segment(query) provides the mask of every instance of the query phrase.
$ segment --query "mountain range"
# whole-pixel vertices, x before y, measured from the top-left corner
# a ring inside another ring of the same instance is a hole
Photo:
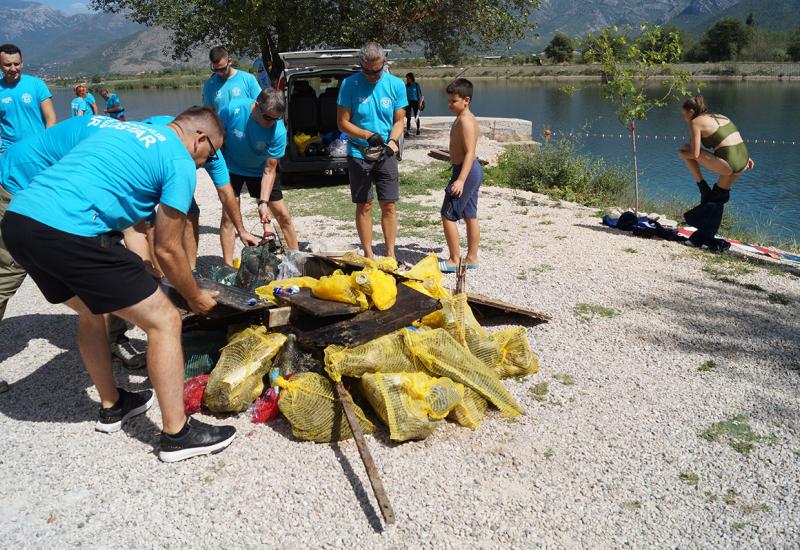
[[[121,14],[86,13],[70,14],[38,2],[23,0],[0,0],[0,42],[13,42],[22,49],[29,71],[47,75],[85,75],[152,71],[184,65],[203,65],[207,63],[203,49],[199,50],[188,63],[176,63],[164,51],[170,42],[169,32],[158,28],[147,28],[129,21]],[[530,16],[537,25],[536,32],[514,46],[515,51],[540,51],[557,31],[572,36],[581,36],[612,24],[637,24],[642,21],[660,24],[672,23],[694,35],[699,35],[721,16],[732,16],[743,19],[752,12],[758,27],[773,30],[789,30],[800,26],[800,0],[542,0],[541,7]]]

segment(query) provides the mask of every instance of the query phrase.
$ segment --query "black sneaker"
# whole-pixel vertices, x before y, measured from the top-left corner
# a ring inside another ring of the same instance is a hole
[[[120,430],[125,422],[132,417],[144,413],[152,406],[155,397],[153,391],[147,390],[136,393],[131,392],[118,388],[119,395],[119,399],[113,407],[107,408],[100,408],[99,415],[100,417],[95,426],[96,431],[107,433],[112,433]]]
[[[189,417],[183,435],[176,437],[162,432],[160,438],[160,444],[159,459],[165,462],[176,462],[196,456],[207,454],[212,454],[220,452],[230,445],[235,437],[236,429],[232,426],[219,426],[209,425]]]
[[[4,380],[0,380],[0,393],[3,393],[8,391],[9,389],[9,384]]]

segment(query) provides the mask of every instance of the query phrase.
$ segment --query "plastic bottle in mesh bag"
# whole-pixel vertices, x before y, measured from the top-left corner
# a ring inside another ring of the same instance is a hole
[[[382,372],[387,373],[419,371],[412,358],[403,334],[408,329],[402,329],[360,345],[348,348],[340,345],[329,345],[325,350],[325,370],[334,381],[339,381],[344,376],[359,378],[366,373]]]
[[[464,387],[447,378],[433,378],[422,372],[385,374],[378,372],[373,374],[364,374],[361,383],[365,396],[382,421],[389,427],[390,439],[398,441],[404,441],[412,439],[423,439],[432,433],[437,424],[436,420],[444,418],[462,400]]]
[[[456,422],[462,426],[467,427],[474,430],[478,427],[483,417],[488,406],[487,401],[476,392],[470,388],[465,387],[463,400],[457,404],[449,414],[447,418]]]
[[[347,303],[359,306],[364,310],[369,309],[369,303],[367,297],[357,286],[355,288],[350,275],[345,274],[340,270],[336,270],[333,274],[321,277],[312,289],[312,294],[316,297],[321,299]]]
[[[237,287],[253,291],[258,287],[263,286],[268,284],[276,278],[279,270],[280,259],[271,251],[268,244],[263,244],[256,246],[250,246],[242,248],[241,262],[236,279],[236,285]]]
[[[264,392],[263,378],[270,368],[272,359],[278,352],[286,338],[283,334],[268,333],[264,326],[246,328],[232,336],[228,343],[222,350],[220,359],[210,376],[203,398],[203,403],[211,410],[217,412],[242,412]]]
[[[293,375],[288,379],[281,377],[277,378],[277,384],[281,389],[279,404],[280,411],[287,419],[291,425],[293,435],[299,439],[320,442],[327,442],[348,439],[353,436],[342,406],[334,392],[333,382],[325,376],[315,373],[307,372]],[[375,426],[366,417],[358,405],[353,402],[353,410],[359,422],[362,432],[366,434],[374,432]]]
[[[516,376],[524,376],[537,373],[540,367],[538,356],[531,348],[526,329],[522,327],[514,327],[506,329],[502,329],[491,334],[492,339],[497,343],[499,356],[494,369],[501,379]]]
[[[474,390],[500,410],[504,416],[511,417],[522,414],[523,410],[506,389],[496,373],[477,358],[466,348],[458,342],[444,329],[433,329],[419,332],[406,331],[407,346],[415,362],[430,374],[437,376],[445,376]]]

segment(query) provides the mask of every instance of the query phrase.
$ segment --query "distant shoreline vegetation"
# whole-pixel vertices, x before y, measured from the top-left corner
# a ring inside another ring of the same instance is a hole
[[[397,59],[391,64],[392,73],[402,75],[412,70],[418,79],[442,79],[453,78],[459,75],[472,79],[541,79],[564,80],[599,80],[603,76],[600,66],[595,64],[553,64],[541,65],[531,61],[530,56],[514,56],[506,58],[486,60],[462,65],[446,65],[432,66],[424,64],[424,59]],[[205,69],[167,69],[163,71],[136,75],[112,75],[48,79],[49,83],[56,87],[70,87],[79,82],[85,82],[92,88],[103,86],[116,90],[153,89],[173,89],[201,87],[211,73]],[[718,62],[714,63],[680,63],[680,69],[703,79],[732,80],[757,80],[800,81],[800,63],[788,62]]]

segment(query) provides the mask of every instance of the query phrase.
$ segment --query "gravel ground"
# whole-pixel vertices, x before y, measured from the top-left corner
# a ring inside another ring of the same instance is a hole
[[[255,427],[247,418],[201,417],[213,423],[232,422],[240,435],[225,453],[169,465],[160,463],[154,454],[160,417],[157,405],[113,436],[93,432],[98,400],[75,347],[76,318],[63,307],[48,305],[29,279],[12,302],[0,330],[0,372],[13,388],[0,396],[0,538],[3,547],[323,547],[649,547],[797,547],[800,542],[800,351],[800,277],[773,266],[727,261],[668,242],[643,240],[600,227],[594,210],[522,192],[484,188],[480,205],[483,232],[482,267],[469,273],[468,288],[553,315],[553,322],[528,329],[543,359],[540,374],[506,383],[527,414],[509,422],[492,412],[476,432],[446,423],[426,441],[392,444],[383,432],[368,440],[399,520],[384,529],[353,441],[324,445],[294,441],[286,421]],[[202,210],[201,255],[218,255],[217,225],[219,208],[211,185],[200,183],[198,195]],[[296,219],[301,240],[313,240],[321,234],[342,245],[356,242],[353,231],[328,232],[336,223],[317,216]],[[431,251],[441,253],[443,239],[435,226],[426,238],[401,236],[399,258],[413,263]],[[741,414],[737,439],[707,440],[699,436],[711,426]],[[117,369],[119,384],[135,390],[149,386],[144,375]],[[414,199],[430,207],[440,204],[439,193]]]

